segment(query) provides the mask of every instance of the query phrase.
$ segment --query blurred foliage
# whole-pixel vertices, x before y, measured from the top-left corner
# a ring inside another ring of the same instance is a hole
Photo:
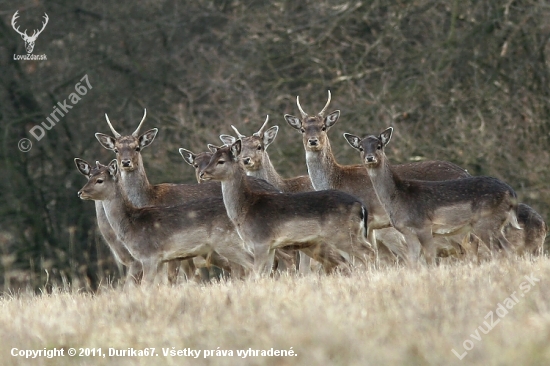
[[[284,123],[283,114],[299,114],[294,100],[298,94],[305,110],[315,114],[324,106],[329,88],[334,96],[330,109],[341,109],[341,120],[330,132],[333,148],[341,164],[359,163],[359,158],[340,135],[343,131],[357,134],[378,133],[390,124],[397,130],[388,154],[395,163],[424,159],[450,160],[476,175],[498,176],[516,189],[520,198],[548,218],[550,211],[549,166],[550,66],[550,6],[544,1],[489,0],[485,1],[285,1],[198,0],[191,2],[153,0],[136,2],[56,1],[0,1],[0,124],[2,128],[0,158],[4,179],[0,180],[0,270],[3,289],[42,286],[48,281],[66,281],[80,287],[95,287],[99,281],[117,280],[121,274],[96,229],[93,202],[81,202],[75,194],[86,181],[74,168],[73,157],[106,163],[115,156],[97,143],[94,132],[110,133],[103,116],[106,112],[120,133],[133,132],[146,107],[149,114],[144,129],[157,127],[161,130],[154,144],[142,152],[150,182],[194,182],[193,171],[180,158],[177,147],[204,152],[207,143],[220,144],[218,134],[234,132],[229,127],[234,123],[244,134],[255,132],[269,113],[271,123],[281,125],[278,139],[269,149],[274,164],[285,177],[307,173],[300,135]],[[86,73],[93,88],[38,142],[27,131],[47,118],[57,103],[66,99]],[[12,54],[25,54],[23,42],[11,26],[11,18],[19,9],[21,29],[39,28],[44,11],[50,16],[49,24],[37,39],[34,54],[47,54],[47,61],[15,61]],[[26,154],[17,149],[19,139],[30,138],[34,147]]]

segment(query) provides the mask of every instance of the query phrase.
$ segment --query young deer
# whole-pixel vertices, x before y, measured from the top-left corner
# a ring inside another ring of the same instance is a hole
[[[340,165],[335,159],[327,133],[338,120],[340,115],[339,109],[324,116],[331,101],[331,95],[329,90],[328,100],[323,109],[316,115],[310,116],[302,109],[297,96],[297,103],[302,119],[287,114],[284,117],[288,124],[302,133],[307,165],[312,184],[316,190],[334,189],[343,191],[359,198],[366,206],[369,212],[368,237],[370,243],[376,247],[378,241],[403,259],[407,260],[403,241],[387,240],[381,241],[384,237],[395,238],[402,237],[391,228],[390,221],[383,207],[379,202],[368,175],[363,166],[359,165]],[[421,179],[435,181],[464,178],[470,176],[465,170],[452,163],[441,161],[424,161],[394,166],[394,168],[399,175],[405,179]],[[380,235],[375,235],[375,230],[380,231]]]
[[[186,163],[193,167],[197,181],[199,184],[203,183],[199,175],[202,169],[204,169],[209,163],[214,151],[218,148],[208,143],[208,147],[210,151],[206,152],[194,153],[192,151],[182,148],[179,149],[179,153],[183,158]],[[221,190],[221,184],[220,187]]]
[[[372,251],[364,237],[368,212],[359,200],[342,192],[334,191],[294,193],[263,193],[252,190],[246,180],[244,170],[238,160],[242,145],[239,139],[234,144],[217,150],[206,168],[200,174],[200,179],[221,181],[223,198],[227,213],[237,229],[240,236],[249,246],[254,248],[254,268],[256,273],[267,273],[271,269],[275,249],[288,246],[305,251],[308,255],[321,262],[328,272],[352,255],[363,262],[372,255]]]
[[[377,195],[395,228],[404,235],[409,249],[409,257],[418,259],[421,247],[428,263],[432,263],[436,255],[433,234],[450,235],[459,231],[473,233],[492,249],[495,238],[499,245],[506,250],[511,249],[511,245],[503,234],[504,227],[510,222],[514,228],[520,229],[516,219],[517,201],[515,191],[502,181],[491,177],[472,177],[449,181],[435,182],[405,179],[389,163],[384,151],[392,136],[393,128],[389,127],[378,136],[369,136],[363,139],[345,132],[344,136],[352,147],[360,151],[362,160]]]
[[[133,258],[124,244],[124,243],[120,241],[111,226],[104,211],[103,204],[99,201],[95,201],[96,216],[99,230],[114,256],[116,261],[127,267],[128,267],[126,280],[124,286],[127,287],[133,282],[137,282],[141,279],[142,271],[141,263]],[[75,157],[74,161],[80,173],[90,179],[93,175],[98,173],[101,168],[98,164],[94,167],[84,160]]]
[[[270,116],[266,116],[265,122],[258,131],[248,137],[240,133],[235,126],[231,126],[236,133],[242,144],[242,150],[240,156],[240,160],[248,176],[252,176],[267,181],[283,192],[288,193],[308,192],[314,190],[308,175],[295,177],[286,179],[280,176],[272,164],[267,151],[268,146],[273,142],[277,135],[278,129],[278,125],[265,130]],[[309,273],[311,266],[310,258],[301,253],[299,256],[299,268],[301,274]],[[222,142],[227,145],[231,145],[238,139],[229,135],[219,135]]]
[[[198,256],[209,256],[213,251],[232,262],[251,270],[253,262],[252,253],[244,247],[232,224],[227,218],[221,197],[208,198],[171,206],[149,206],[138,208],[131,203],[123,189],[116,159],[107,166],[98,165],[99,169],[90,176],[88,183],[78,192],[80,199],[102,201],[106,216],[112,228],[134,258],[140,261],[143,266],[143,282],[149,284],[157,282],[157,274],[162,263],[178,259],[188,259]]]
[[[201,152],[196,154],[189,150],[182,148],[178,149],[185,162],[194,168],[196,177],[198,183],[203,183],[199,175],[202,170],[207,166],[214,152],[220,148],[208,143],[209,152]],[[284,271],[295,267],[295,252],[288,250],[282,249],[276,251],[275,257],[277,270]],[[270,192],[279,192],[279,190],[268,182],[262,179],[251,177],[247,177],[247,179],[251,185],[255,190]]]

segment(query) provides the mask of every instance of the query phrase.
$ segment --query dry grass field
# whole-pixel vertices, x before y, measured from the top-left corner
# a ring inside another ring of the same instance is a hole
[[[330,275],[289,276],[243,281],[228,281],[204,285],[195,284],[126,291],[107,287],[95,295],[68,289],[56,289],[50,294],[4,294],[0,300],[0,352],[2,365],[287,365],[539,365],[550,364],[550,287],[550,260],[545,257],[533,259],[495,260],[479,264],[463,263],[416,270],[397,268],[353,272],[350,276]],[[11,356],[25,350],[50,350],[63,349],[64,357],[27,359],[23,356]],[[109,347],[120,350],[154,348],[154,356],[109,356]],[[100,348],[105,357],[70,357],[66,354],[72,346],[78,352],[83,348]],[[253,356],[249,350],[272,350],[294,351],[295,356]],[[166,350],[201,350],[198,359],[187,356],[164,356]],[[236,353],[247,350],[247,358]],[[205,349],[211,352],[205,359]]]

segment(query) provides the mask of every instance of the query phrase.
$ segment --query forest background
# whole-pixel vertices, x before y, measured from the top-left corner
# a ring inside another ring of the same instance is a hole
[[[268,150],[275,166],[286,178],[307,173],[301,136],[284,122],[284,113],[298,115],[296,95],[307,113],[316,113],[325,105],[328,89],[333,93],[329,111],[341,109],[340,120],[329,133],[338,162],[345,164],[359,164],[359,157],[341,136],[344,131],[360,135],[379,133],[390,125],[396,129],[388,154],[393,163],[430,159],[448,160],[462,166],[474,175],[496,176],[512,185],[521,201],[531,206],[548,220],[550,212],[549,166],[550,102],[550,5],[544,1],[489,0],[485,1],[269,1],[209,0],[185,1],[165,0],[109,2],[85,1],[0,1],[0,165],[0,289],[36,288],[59,281],[93,289],[101,282],[117,280],[122,275],[96,228],[94,203],[79,200],[76,193],[87,180],[76,171],[73,158],[108,163],[115,155],[100,146],[93,133],[111,133],[104,118],[106,112],[120,133],[133,132],[147,107],[147,118],[142,131],[158,126],[160,131],[153,144],[142,152],[150,182],[194,183],[194,173],[178,154],[178,147],[205,152],[207,143],[220,144],[218,134],[232,134],[231,123],[246,135],[257,131],[268,114],[272,125],[280,125],[279,136]],[[17,10],[20,29],[40,29],[46,12],[50,21],[37,39],[33,54],[48,56],[46,61],[22,61],[13,55],[27,55],[23,41],[10,24]],[[43,122],[81,86],[87,87],[80,99],[38,142],[28,131]],[[33,148],[22,153],[20,140],[29,138]],[[90,86],[80,80],[86,75]]]

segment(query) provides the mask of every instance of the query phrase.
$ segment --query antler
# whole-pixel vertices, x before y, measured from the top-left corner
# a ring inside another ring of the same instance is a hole
[[[325,112],[329,105],[331,101],[331,93],[329,89],[328,92],[328,99],[326,104],[319,114],[319,116],[323,117]]]
[[[236,132],[238,138],[240,139],[246,137],[246,136],[240,133],[235,126],[231,125],[232,129]]]
[[[267,115],[264,123],[260,129],[259,128],[258,132],[254,133],[255,136],[260,136],[260,138],[263,134],[265,128],[269,119],[269,116]]]
[[[299,101],[299,97],[298,95],[296,99],[297,101],[297,105],[301,114],[302,118],[306,118],[308,115],[302,108]]]
[[[105,117],[110,128],[115,138],[120,138],[121,136],[121,134],[116,131],[112,125],[108,117],[107,113],[105,113]]]
[[[142,119],[136,130],[132,133],[132,136],[137,137],[138,137],[139,131],[146,117],[146,109],[144,109],[144,114]]]
[[[38,36],[45,28],[48,23],[49,19],[48,15],[45,12],[44,14],[45,22],[42,22],[42,29],[38,31],[39,30],[34,30],[33,35],[30,37],[28,38],[35,39],[38,37]]]
[[[26,33],[26,28],[24,33],[20,31],[19,30],[19,26],[16,27],[16,21],[18,17],[19,19],[18,11],[15,11],[17,12],[13,15],[11,24],[12,24],[13,29],[19,34],[22,36],[28,37]]]

